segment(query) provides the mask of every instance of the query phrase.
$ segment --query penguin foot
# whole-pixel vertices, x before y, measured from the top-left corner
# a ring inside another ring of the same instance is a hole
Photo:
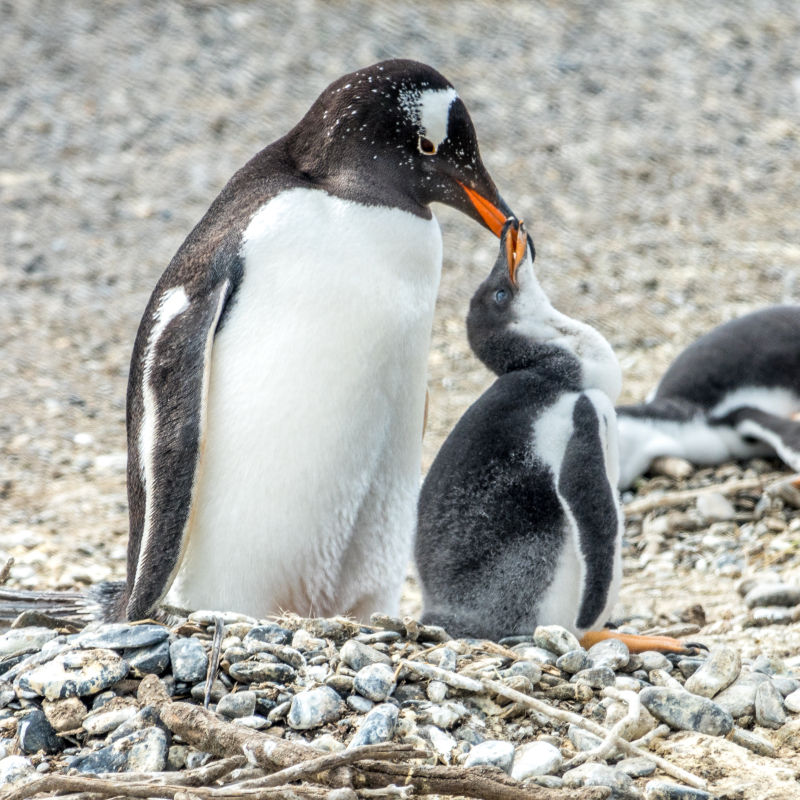
[[[646,651],[653,651],[675,653],[688,655],[695,653],[699,645],[695,643],[685,644],[673,637],[661,636],[652,636],[632,634],[626,634],[613,630],[605,629],[597,631],[588,631],[580,640],[581,646],[587,649],[598,642],[608,639],[618,639],[625,643],[631,653],[640,653]]]

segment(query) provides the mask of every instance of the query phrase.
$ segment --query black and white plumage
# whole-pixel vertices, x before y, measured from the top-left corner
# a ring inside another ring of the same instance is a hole
[[[617,360],[605,339],[594,329],[555,311],[536,280],[528,238],[521,230],[516,248],[511,241],[516,225],[509,222],[494,269],[472,298],[466,326],[472,350],[499,378],[464,414],[441,448],[425,480],[418,503],[418,528],[415,555],[423,592],[423,621],[444,626],[451,635],[494,638],[531,632],[537,624],[559,624],[579,634],[604,623],[617,596],[621,570],[620,548],[622,520],[617,491],[617,445],[613,403],[620,391],[621,375]]]
[[[687,347],[668,368],[655,390],[645,403],[617,407],[620,447],[620,488],[626,488],[647,470],[653,459],[662,456],[680,456],[698,465],[718,464],[728,460],[775,454],[795,470],[800,470],[800,423],[791,418],[800,411],[800,306],[785,305],[766,308],[720,325]]]
[[[233,176],[179,250],[157,284],[144,313],[133,351],[128,392],[128,483],[130,530],[126,583],[116,595],[109,617],[135,619],[152,615],[159,604],[183,608],[225,608],[261,616],[288,610],[305,615],[351,614],[363,620],[373,611],[395,612],[413,537],[428,350],[441,266],[441,235],[428,205],[438,201],[457,207],[498,234],[509,212],[482,163],[470,116],[452,86],[431,67],[411,61],[386,61],[342,77],[326,88],[297,127],[263,150]]]

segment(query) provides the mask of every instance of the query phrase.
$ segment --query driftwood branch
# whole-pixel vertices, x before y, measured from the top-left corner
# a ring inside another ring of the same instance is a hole
[[[756,489],[764,489],[769,482],[766,476],[758,478],[738,479],[731,480],[725,483],[660,494],[655,493],[632,501],[624,505],[625,517],[641,515],[657,509],[685,505],[693,501],[698,497],[704,495],[718,493],[725,495]]]

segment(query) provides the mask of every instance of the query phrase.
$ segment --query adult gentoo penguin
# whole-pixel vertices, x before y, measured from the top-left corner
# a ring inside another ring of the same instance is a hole
[[[147,618],[162,601],[168,607],[230,609],[261,616],[287,609],[304,615],[350,614],[362,620],[374,611],[395,612],[412,543],[419,472],[427,358],[442,258],[441,232],[428,206],[437,201],[456,207],[497,234],[510,213],[483,165],[471,119],[452,85],[431,67],[408,60],[382,62],[339,78],[324,91],[292,131],[263,150],[233,176],[162,274],[145,311],[133,350],[128,395],[128,490],[131,521],[127,581],[111,615],[130,619]]]
[[[499,378],[466,412],[443,444],[426,477],[419,499],[415,555],[422,586],[424,622],[442,625],[451,635],[498,639],[506,636],[531,633],[538,624],[558,624],[584,637],[586,645],[613,634],[594,630],[607,620],[617,596],[621,575],[622,516],[617,491],[617,450],[614,402],[621,388],[621,371],[612,349],[598,331],[555,310],[538,283],[533,270],[532,247],[522,225],[513,220],[504,227],[497,263],[471,300],[466,326],[471,349]],[[677,641],[623,636],[634,649],[661,647],[683,649]]]
[[[728,460],[775,454],[795,470],[800,470],[800,423],[791,418],[800,411],[800,306],[783,305],[766,308],[720,325],[687,347],[668,368],[655,390],[645,403],[617,407],[620,449],[620,488],[626,488],[647,470],[652,460],[660,456],[679,456],[699,465],[717,464]]]

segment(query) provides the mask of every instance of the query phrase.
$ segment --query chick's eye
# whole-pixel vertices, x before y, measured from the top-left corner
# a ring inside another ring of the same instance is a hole
[[[507,294],[506,290],[502,289],[497,289],[494,295],[494,299],[497,304],[503,304],[507,298]]]
[[[422,154],[429,155],[434,155],[437,151],[437,147],[435,143],[423,136],[418,137],[418,149]]]

